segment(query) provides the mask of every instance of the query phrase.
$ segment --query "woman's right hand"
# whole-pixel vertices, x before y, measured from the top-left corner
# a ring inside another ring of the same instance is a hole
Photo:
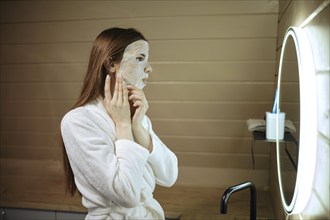
[[[110,89],[110,77],[108,74],[105,81],[105,87],[104,89],[105,95],[103,103],[106,110],[114,122],[116,126],[116,131],[117,139],[126,139],[133,140],[133,137],[131,129],[130,107],[128,99],[128,90],[123,79],[122,75],[118,75],[116,79],[115,87],[114,92],[112,97]]]

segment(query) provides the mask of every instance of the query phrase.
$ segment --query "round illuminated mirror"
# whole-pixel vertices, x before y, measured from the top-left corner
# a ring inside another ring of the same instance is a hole
[[[286,116],[286,129],[283,141],[277,138],[276,144],[277,152],[277,165],[279,185],[281,196],[283,206],[288,214],[298,214],[302,212],[307,203],[311,193],[316,157],[316,121],[317,123],[316,104],[315,73],[312,54],[307,36],[301,28],[295,27],[290,27],[287,31],[283,41],[279,67],[278,81],[277,112],[285,112]]]
[[[281,179],[283,194],[286,204],[290,204],[293,198],[294,191],[297,174],[297,170],[299,150],[299,134],[300,112],[299,79],[298,63],[295,42],[291,36],[287,38],[282,59],[282,66],[280,88],[281,93],[280,96],[281,103],[280,104],[280,110],[285,113],[287,123],[292,122],[292,127],[290,132],[288,127],[285,132],[285,141],[279,142],[279,162],[281,170]]]

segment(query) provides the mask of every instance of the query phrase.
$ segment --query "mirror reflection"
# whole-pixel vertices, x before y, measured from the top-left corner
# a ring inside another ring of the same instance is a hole
[[[290,120],[294,125],[296,129],[296,132],[290,133],[286,130],[285,137],[285,141],[279,142],[280,146],[280,159],[281,179],[284,197],[288,207],[292,201],[296,182],[298,162],[299,144],[299,133],[300,111],[299,73],[298,66],[298,62],[295,44],[293,38],[290,36],[287,40],[285,45],[283,45],[284,54],[282,62],[282,68],[280,88],[280,101],[279,106],[281,112],[285,112],[286,116],[286,120]]]

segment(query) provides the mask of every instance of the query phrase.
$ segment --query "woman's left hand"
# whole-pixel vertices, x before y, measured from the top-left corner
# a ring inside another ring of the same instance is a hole
[[[129,91],[129,95],[128,99],[134,103],[132,107],[136,108],[135,112],[132,118],[132,127],[139,127],[142,125],[142,121],[149,107],[148,102],[143,91],[143,90],[133,86],[127,86]]]
[[[153,145],[148,131],[143,127],[142,122],[145,115],[149,107],[147,100],[144,93],[142,89],[137,88],[133,86],[128,86],[129,94],[129,100],[133,102],[133,108],[136,108],[134,114],[132,118],[132,130],[135,141],[139,144],[143,146],[151,152],[153,148]]]

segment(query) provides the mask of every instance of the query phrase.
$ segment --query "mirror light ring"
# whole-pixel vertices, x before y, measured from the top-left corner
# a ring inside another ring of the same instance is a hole
[[[317,108],[315,71],[312,53],[307,36],[301,27],[289,27],[284,37],[280,59],[279,67],[278,82],[277,111],[278,113],[280,110],[280,88],[281,83],[283,58],[285,53],[285,47],[288,40],[291,36],[295,44],[296,52],[298,61],[300,92],[300,132],[298,164],[297,175],[293,197],[291,203],[287,204],[284,196],[281,178],[280,151],[278,137],[276,142],[277,150],[277,161],[278,179],[281,195],[281,200],[286,212],[289,214],[298,214],[303,211],[309,201],[312,190],[314,176],[316,164],[317,131]],[[278,131],[278,119],[276,125]]]

